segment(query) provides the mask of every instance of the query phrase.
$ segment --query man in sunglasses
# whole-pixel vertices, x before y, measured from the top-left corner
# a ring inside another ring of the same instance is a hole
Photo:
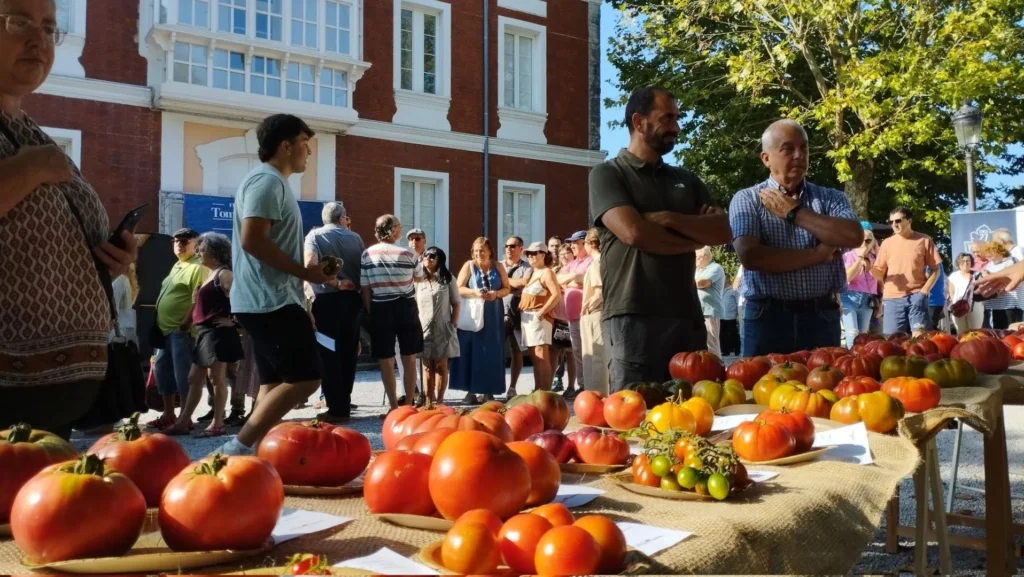
[[[524,364],[523,351],[528,350],[523,341],[521,329],[521,318],[519,306],[523,289],[527,284],[532,275],[533,270],[528,262],[521,257],[525,246],[522,238],[518,236],[510,236],[505,242],[503,264],[506,269],[511,290],[510,294],[503,299],[505,308],[505,331],[506,341],[510,344],[511,360],[511,379],[506,398],[511,398],[517,394],[516,386]]]
[[[888,222],[893,229],[894,234],[882,242],[876,261],[871,270],[872,275],[883,284],[883,333],[889,335],[898,332],[912,332],[916,334],[928,328],[928,295],[939,277],[940,258],[933,240],[927,235],[912,230],[912,212],[904,207],[897,207],[891,213]]]

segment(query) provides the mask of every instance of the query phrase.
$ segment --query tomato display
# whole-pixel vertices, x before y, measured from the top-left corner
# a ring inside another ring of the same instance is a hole
[[[574,411],[581,424],[600,427],[606,427],[607,423],[603,414],[603,405],[606,395],[596,391],[583,391],[578,394],[573,404]]]
[[[660,477],[654,473],[649,458],[644,454],[634,457],[631,469],[633,482],[640,485],[652,487],[658,487],[660,482]]]
[[[534,434],[540,433],[544,431],[544,419],[539,409],[531,404],[523,403],[507,410],[504,414],[504,418],[510,429],[514,441],[522,441]]]
[[[924,357],[917,355],[909,356],[894,356],[885,358],[882,362],[880,368],[881,380],[886,380],[895,377],[905,376],[922,377],[928,362]]]
[[[163,541],[174,551],[250,550],[264,547],[278,521],[284,498],[283,482],[270,463],[256,457],[212,455],[188,467],[171,480],[162,496],[158,513],[158,520]]]
[[[498,534],[498,547],[505,564],[518,574],[524,574],[531,575],[536,573],[535,558],[537,547],[543,535],[552,529],[553,525],[544,517],[534,514],[519,514],[512,517],[502,525]]]
[[[941,391],[936,382],[926,378],[904,377],[895,377],[884,382],[881,390],[899,401],[907,411],[916,412],[922,412],[937,406],[941,397]]]
[[[773,423],[781,425],[793,435],[795,442],[795,453],[805,452],[811,448],[814,440],[815,428],[812,420],[803,411],[790,411],[785,408],[780,411],[765,411],[759,414],[757,419],[767,423]]]
[[[643,398],[637,391],[623,390],[612,394],[605,400],[603,412],[605,420],[611,428],[618,430],[627,430],[637,427],[645,418],[647,407]]]
[[[693,433],[696,429],[696,423],[693,414],[686,408],[682,405],[684,401],[681,396],[658,405],[648,411],[647,420],[656,429],[661,432],[671,429],[678,429]]]
[[[809,371],[806,366],[800,363],[789,361],[776,365],[767,374],[781,377],[787,380],[794,380],[804,384],[809,373]]]
[[[786,384],[793,386],[803,384],[798,381],[789,381],[783,377],[769,374],[762,378],[756,383],[752,392],[755,404],[767,406],[770,400],[770,396],[779,385]]]
[[[438,409],[420,410],[407,406],[401,406],[388,414],[383,425],[383,439],[386,450],[396,448],[398,441],[407,436],[440,428],[452,428],[458,430],[480,430],[494,435],[504,442],[509,442],[513,440],[512,432],[502,415],[495,411],[451,412]]]
[[[579,431],[574,439],[576,450],[576,455],[583,463],[603,465],[623,465],[628,461],[630,453],[628,443],[613,432],[607,432],[593,428],[587,428]]]
[[[746,403],[746,391],[742,383],[738,381],[729,379],[722,383],[706,380],[698,381],[694,386],[692,396],[702,398],[708,402],[712,407],[716,411],[724,407]]]
[[[396,449],[403,450],[409,450],[425,454],[431,456],[435,454],[441,442],[451,434],[455,432],[455,429],[448,427],[441,427],[428,432],[411,435],[403,439],[398,444]]]
[[[543,575],[590,575],[596,573],[602,553],[595,539],[585,529],[575,526],[555,527],[544,534],[537,546],[535,556],[535,567],[538,574]]]
[[[847,397],[880,390],[882,386],[874,378],[866,376],[846,376],[840,382],[833,391],[841,399]]]
[[[866,428],[870,431],[882,434],[887,434],[895,429],[899,421],[904,415],[904,409],[900,402],[882,391],[877,391],[844,398],[834,405],[830,414],[829,419],[849,425],[863,420]]]
[[[288,566],[287,575],[333,575],[326,557],[310,554],[300,554],[292,555],[288,562]]]
[[[804,385],[791,385],[787,383],[778,386],[771,394],[769,402],[769,408],[776,411],[786,408],[791,411],[801,411],[812,417],[827,418],[832,404],[839,399],[833,392],[828,390],[812,391]]]
[[[558,463],[567,463],[575,456],[575,446],[572,440],[562,432],[554,430],[549,430],[542,433],[533,435],[526,440],[543,448],[554,457]]]
[[[786,362],[791,362],[803,364],[805,360],[802,355],[794,354],[771,353],[764,357],[769,360],[773,367]]]
[[[497,537],[503,524],[503,520],[492,511],[485,509],[475,509],[462,514],[455,522],[456,524],[460,523],[473,522],[482,524],[490,529],[493,535]]]
[[[945,359],[929,363],[925,368],[923,376],[936,382],[942,388],[974,386],[977,372],[974,366],[968,361],[961,359]]]
[[[932,354],[941,354],[940,350],[937,344],[928,338],[921,337],[919,338],[913,338],[908,341],[906,349],[907,355],[916,355],[924,357],[924,356]]]
[[[557,461],[544,449],[535,444],[523,441],[509,443],[507,446],[524,460],[529,470],[530,476],[530,489],[524,506],[531,507],[551,502],[555,497],[561,481],[561,472]]]
[[[444,567],[459,574],[467,575],[471,574],[486,575],[494,574],[500,562],[501,557],[496,538],[488,527],[475,521],[455,524],[447,533],[442,543],[441,552],[441,559]]]
[[[932,342],[938,347],[939,353],[948,358],[953,348],[958,342],[957,338],[947,333],[937,332],[929,337]]]
[[[907,354],[905,349],[896,342],[884,340],[879,340],[875,341],[871,341],[864,346],[863,353],[875,353],[884,359],[893,356],[904,356]]]
[[[620,572],[625,564],[627,546],[625,538],[621,530],[616,524],[606,517],[601,515],[587,515],[578,519],[572,526],[581,528],[591,535],[597,543],[602,554],[596,570],[600,574],[616,574]]]
[[[457,431],[445,439],[434,456],[431,464],[428,484],[430,495],[439,513],[446,519],[455,519],[466,511],[481,508],[492,510],[504,520],[519,512],[524,506],[530,491],[531,476],[529,468],[523,459],[495,436],[479,431]]]
[[[357,478],[366,468],[371,456],[370,442],[364,435],[352,429],[337,426],[324,422],[314,420],[307,422],[282,422],[271,429],[258,445],[257,456],[272,465],[285,485],[334,487],[343,485]]]
[[[532,509],[529,514],[541,516],[547,520],[555,527],[571,525],[574,521],[574,517],[567,507],[561,503],[551,503]]]
[[[727,379],[734,379],[742,383],[746,390],[752,390],[757,381],[767,374],[773,365],[764,357],[753,357],[751,358],[741,358],[731,363],[727,369],[725,375]]]
[[[971,337],[976,333],[967,333],[951,351],[950,358],[955,359],[962,359],[971,363],[979,373],[990,374],[1000,374],[1008,370],[1011,360],[1011,351],[1000,341],[981,334]]]
[[[702,380],[720,381],[724,379],[726,370],[723,362],[718,356],[705,350],[694,352],[681,352],[673,356],[669,364],[670,375],[675,379],[682,379],[691,383],[695,383]]]
[[[848,356],[852,355],[851,351],[847,349],[839,347],[827,347],[814,350],[807,362],[807,368],[811,371],[819,367],[826,365],[834,366],[836,360],[844,356]]]
[[[114,470],[96,455],[86,455],[78,460],[49,465],[25,483],[14,499],[10,517],[11,530],[16,543],[30,563],[42,564],[74,559],[117,556],[126,553],[137,540],[146,517],[146,503],[143,494],[127,476]]]
[[[809,373],[806,379],[805,384],[814,391],[825,390],[833,390],[844,377],[842,372],[828,364],[824,364],[812,369]]]
[[[485,402],[475,409],[475,411],[496,412],[500,412],[506,406],[502,402],[495,400]],[[453,409],[449,412],[453,415],[456,411],[452,408]],[[438,410],[442,410],[441,407],[437,407]]]
[[[363,492],[364,499],[370,512],[375,514],[396,513],[428,516],[433,514],[436,509],[430,495],[428,485],[432,457],[421,452],[397,450],[384,451],[376,457],[366,470]]]
[[[28,424],[16,424],[8,430],[0,431],[0,471],[4,471],[0,476],[0,524],[8,524],[12,504],[20,488],[30,479],[47,466],[74,459],[77,454],[73,446],[56,435],[42,430],[33,430]]]
[[[876,379],[880,378],[880,366],[883,359],[880,355],[873,353],[862,353],[855,355],[841,357],[835,361],[834,366],[847,377],[856,376],[868,376]]]
[[[714,417],[714,408],[704,399],[700,397],[694,397],[681,404],[685,408],[693,415],[695,423],[695,434],[702,436],[706,436],[710,431],[713,425]]]
[[[795,438],[789,430],[780,424],[756,420],[743,423],[735,429],[732,439],[733,447],[737,455],[741,458],[752,462],[767,461],[785,457],[794,453],[796,446]]]
[[[552,392],[538,389],[528,395],[520,395],[510,400],[507,404],[510,408],[521,403],[531,404],[539,409],[543,417],[545,430],[555,429],[561,431],[568,425],[570,414],[568,403],[562,395]]]

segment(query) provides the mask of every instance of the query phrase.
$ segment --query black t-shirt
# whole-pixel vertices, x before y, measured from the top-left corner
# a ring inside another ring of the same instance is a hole
[[[669,211],[693,215],[698,214],[700,206],[713,204],[707,187],[697,176],[685,169],[661,163],[656,166],[647,164],[623,148],[618,156],[594,167],[589,176],[589,194],[590,222],[598,229],[602,256],[603,319],[626,314],[653,315],[697,320],[703,318],[695,282],[695,253],[675,255],[657,255],[646,253],[625,244],[603,225],[601,218],[606,211],[619,206],[632,206],[640,213],[660,211]]]

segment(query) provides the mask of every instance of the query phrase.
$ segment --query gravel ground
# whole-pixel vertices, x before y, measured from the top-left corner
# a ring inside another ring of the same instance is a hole
[[[386,404],[382,402],[383,389],[378,372],[361,372],[357,374],[352,400],[358,406],[347,426],[366,434],[375,450],[382,448],[380,415],[385,412]],[[954,511],[984,515],[984,495],[958,489],[964,486],[982,487],[984,483],[981,434],[967,428],[964,433],[961,448],[957,497],[953,507]],[[1020,497],[1012,501],[1014,520],[1019,523],[1024,521],[1024,407],[1016,406],[1005,409],[1012,495]],[[891,555],[884,552],[884,525],[863,554],[854,574],[894,574],[913,566],[913,540],[901,539],[899,553]],[[985,556],[983,552],[953,546],[952,551],[954,571],[958,574],[984,575]],[[951,463],[955,430],[941,432],[938,438],[941,474],[947,489],[951,473]],[[178,437],[192,458],[200,458],[223,443],[226,438]],[[901,485],[901,521],[910,526],[915,516],[912,479],[906,478]],[[289,412],[288,419],[311,419],[318,411],[309,406]],[[86,450],[96,438],[76,432],[72,440],[79,450]],[[517,387],[520,392],[532,390],[533,380],[531,369],[526,368]],[[446,397],[450,404],[458,404],[465,393],[450,391]],[[933,545],[929,553],[929,566],[938,567],[937,549]],[[969,535],[982,532],[958,527],[953,532]],[[205,397],[196,414],[204,415],[208,408]],[[159,412],[151,412],[142,418],[143,422],[157,418]],[[1018,559],[1018,574],[1024,575],[1024,560]],[[1024,538],[1018,536],[1017,545],[1024,545]]]

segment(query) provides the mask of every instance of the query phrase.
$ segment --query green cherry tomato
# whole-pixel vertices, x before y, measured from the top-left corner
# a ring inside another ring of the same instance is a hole
[[[672,466],[672,461],[667,456],[659,455],[650,460],[650,465],[653,473],[659,477],[664,477],[669,473]]]
[[[660,487],[662,490],[678,492],[682,490],[680,485],[672,475],[669,475],[662,478],[660,483]]]
[[[714,473],[709,478],[707,484],[708,493],[716,500],[723,500],[727,498],[731,489],[731,484],[728,477],[720,473]]]
[[[682,488],[686,489],[694,489],[694,488],[699,480],[699,473],[694,467],[682,467],[677,474],[677,481]]]

